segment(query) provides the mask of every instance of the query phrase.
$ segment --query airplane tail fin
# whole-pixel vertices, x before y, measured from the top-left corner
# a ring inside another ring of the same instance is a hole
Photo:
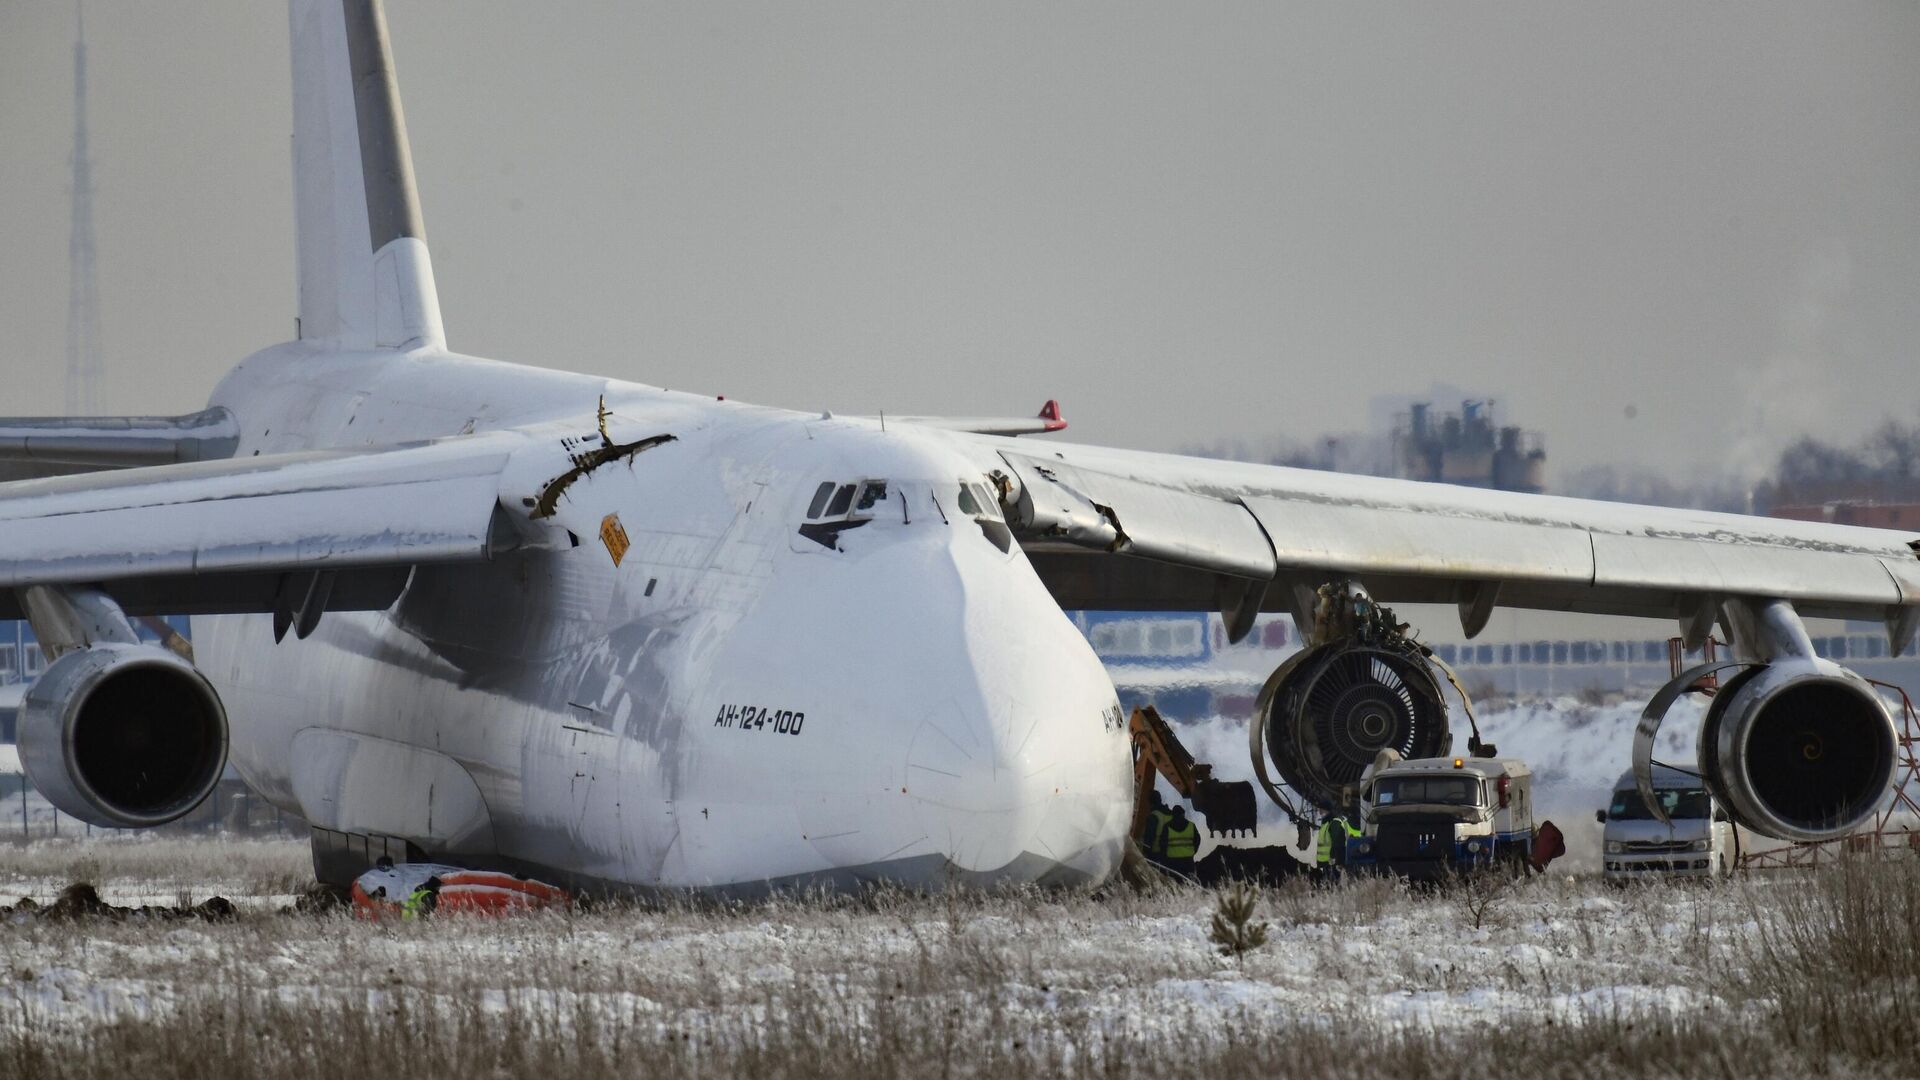
[[[293,151],[297,233],[300,338],[334,342],[345,348],[445,348],[445,337],[424,230],[381,0],[290,0],[294,127]]]

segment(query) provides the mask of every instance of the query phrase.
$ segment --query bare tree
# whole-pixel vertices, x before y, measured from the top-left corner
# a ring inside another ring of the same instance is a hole
[[[1876,430],[1867,443],[1867,449],[1873,456],[1881,472],[1891,481],[1904,489],[1911,489],[1920,478],[1920,425],[1907,424],[1890,417]]]
[[[1467,869],[1460,872],[1450,871],[1445,882],[1446,889],[1457,901],[1477,932],[1491,918],[1497,919],[1504,900],[1515,890],[1517,875],[1515,868],[1501,864]]]

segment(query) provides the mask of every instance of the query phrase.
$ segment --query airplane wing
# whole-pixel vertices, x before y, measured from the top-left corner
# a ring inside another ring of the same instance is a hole
[[[1897,645],[1911,638],[1920,606],[1920,536],[1883,530],[1542,496],[1134,451],[980,438],[972,444],[992,453],[988,469],[1000,472],[1010,525],[1062,606],[1069,609],[1222,610],[1233,629],[1261,609],[1305,615],[1317,583],[1351,576],[1384,602],[1458,603],[1467,635],[1478,633],[1495,605],[1626,615],[1675,617],[1696,641],[1710,630],[1721,599],[1744,596],[1788,599],[1805,616],[1886,619]]]
[[[128,615],[269,612],[284,608],[289,578],[327,571],[325,610],[382,609],[393,601],[413,564],[485,558],[518,538],[498,512],[502,472],[519,441],[482,435],[386,450],[307,452],[107,471],[0,484],[0,618],[22,618],[18,590],[35,585],[105,584]]]
[[[229,458],[238,442],[238,427],[227,409],[216,407],[183,416],[58,417],[0,417],[0,482],[121,468]]]
[[[900,416],[887,418],[890,422],[906,423],[960,432],[1006,436],[1034,434],[1047,434],[1065,430],[1068,425],[1056,400],[1050,398],[1036,415],[1029,417],[966,417]]]

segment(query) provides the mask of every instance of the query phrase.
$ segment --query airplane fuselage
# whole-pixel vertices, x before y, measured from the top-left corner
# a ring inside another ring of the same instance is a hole
[[[290,0],[296,339],[245,359],[191,417],[0,417],[0,467],[40,479],[7,486],[0,589],[57,657],[20,706],[22,766],[55,806],[96,824],[139,828],[177,819],[216,786],[225,760],[271,800],[315,824],[317,873],[337,885],[382,851],[536,871],[561,883],[752,892],[773,885],[1098,880],[1118,866],[1130,815],[1130,741],[1111,681],[1059,607],[1218,611],[1230,641],[1271,611],[1312,630],[1317,659],[1277,671],[1251,717],[1249,754],[1324,812],[1383,749],[1444,741],[1448,714],[1437,682],[1416,702],[1377,644],[1424,678],[1424,650],[1373,602],[1449,604],[1471,638],[1499,606],[1678,620],[1682,643],[1703,648],[1718,624],[1743,672],[1717,699],[1699,764],[1740,823],[1781,840],[1835,840],[1870,819],[1897,770],[1897,735],[1885,702],[1860,678],[1818,655],[1803,618],[1883,619],[1896,656],[1920,634],[1920,569],[1910,533],[1496,491],[1006,437],[1058,429],[1059,414],[894,423],[786,411],[450,354],[380,0]],[[140,641],[127,615],[195,611],[195,663]],[[1658,715],[1703,673],[1691,671],[1656,694],[1634,744],[1647,799]],[[1336,663],[1354,693],[1312,694]]]
[[[445,356],[308,356],[298,345],[269,350],[242,364],[214,393],[243,428],[239,456],[495,433],[514,446],[501,496],[531,507],[588,447],[603,445],[594,410],[604,396],[614,444],[672,435],[564,484],[538,534],[514,536],[489,562],[418,567],[397,603],[384,613],[329,613],[309,639],[275,641],[268,615],[196,617],[197,663],[219,689],[232,717],[232,764],[267,799],[326,828],[406,838],[434,857],[510,863],[577,881],[646,887],[753,889],[768,884],[1067,882],[1103,879],[1119,862],[1129,812],[1129,745],[1111,680],[1014,545],[995,541],[980,470],[945,432],[768,409],[581,376]],[[864,507],[831,505],[847,484]]]

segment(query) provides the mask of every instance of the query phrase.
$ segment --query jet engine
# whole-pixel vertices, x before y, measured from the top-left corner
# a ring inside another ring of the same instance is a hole
[[[1798,658],[1783,662],[1750,667],[1727,680],[1713,700],[1701,728],[1698,753],[1704,777],[1738,823],[1762,835],[1789,841],[1817,841],[1845,835],[1866,820],[1885,802],[1896,764],[1897,741],[1892,717],[1879,695],[1858,675],[1826,660]]]
[[[224,707],[209,682],[189,662],[161,647],[132,644],[101,644],[69,651],[55,660],[28,691],[18,712],[17,745],[27,778],[58,810],[92,824],[110,827],[149,827],[175,820],[193,809],[215,788],[226,763],[229,731]]]
[[[1408,758],[1445,756],[1451,748],[1451,737],[1443,694],[1418,644],[1398,637],[1372,641],[1345,638],[1311,647],[1288,659],[1268,680],[1257,705],[1256,723],[1264,729],[1267,754],[1285,782],[1309,802],[1325,810],[1342,806],[1364,771],[1381,751],[1391,749]]]

